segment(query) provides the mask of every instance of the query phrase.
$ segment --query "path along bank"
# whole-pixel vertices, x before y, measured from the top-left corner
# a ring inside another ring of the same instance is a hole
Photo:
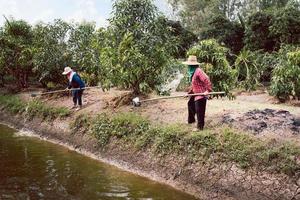
[[[223,127],[201,132],[190,132],[189,128],[178,125],[158,126],[133,113],[111,114],[100,114],[96,117],[90,117],[84,114],[72,119],[69,112],[63,108],[52,108],[39,102],[25,103],[12,96],[0,97],[0,121],[19,129],[28,129],[43,138],[63,145],[87,155],[117,166],[128,171],[165,183],[203,199],[300,199],[300,183],[299,174],[300,164],[299,160],[300,148],[287,142],[262,141],[249,135],[240,133],[236,130]]]

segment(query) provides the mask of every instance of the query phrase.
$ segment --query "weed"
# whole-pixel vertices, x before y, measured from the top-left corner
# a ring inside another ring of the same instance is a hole
[[[8,95],[0,95],[0,105],[5,109],[14,114],[21,113],[25,111],[26,105],[25,103],[21,101],[19,97]]]
[[[40,101],[36,100],[32,100],[27,103],[21,100],[19,97],[11,95],[0,95],[0,105],[6,110],[14,114],[23,114],[31,119],[35,117],[39,117],[43,119],[49,119],[62,118],[67,117],[70,113],[70,111],[66,108],[62,107],[58,108],[54,108],[46,105]]]

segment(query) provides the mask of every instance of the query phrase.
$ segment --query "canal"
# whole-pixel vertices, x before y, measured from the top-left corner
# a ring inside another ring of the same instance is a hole
[[[195,200],[192,196],[176,190],[171,187],[150,180],[121,170],[117,168],[87,157],[58,145],[32,137],[22,136],[15,130],[0,124],[0,200],[18,199],[22,200],[49,199],[72,199],[77,200],[81,199],[92,200],[117,200],[121,199],[128,200]]]

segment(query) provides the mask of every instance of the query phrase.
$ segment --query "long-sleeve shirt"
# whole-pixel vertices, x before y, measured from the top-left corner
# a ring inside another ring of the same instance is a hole
[[[76,72],[72,72],[72,73],[69,78],[69,84],[68,88],[85,88],[85,84],[80,77]]]
[[[211,92],[212,90],[212,86],[211,82],[209,78],[203,70],[199,68],[197,68],[192,78],[192,89],[193,93],[204,93],[206,91]],[[196,96],[195,99],[195,101],[205,98],[204,96]]]

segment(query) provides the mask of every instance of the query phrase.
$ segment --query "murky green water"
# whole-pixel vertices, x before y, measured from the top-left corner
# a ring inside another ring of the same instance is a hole
[[[116,168],[94,160],[60,146],[34,138],[21,136],[17,136],[15,130],[9,128],[0,124],[0,200],[12,199],[29,200],[42,199],[58,199],[115,200],[124,199],[129,200],[133,199],[142,200],[193,200],[194,198],[165,185],[157,183],[141,177],[120,170]]]

